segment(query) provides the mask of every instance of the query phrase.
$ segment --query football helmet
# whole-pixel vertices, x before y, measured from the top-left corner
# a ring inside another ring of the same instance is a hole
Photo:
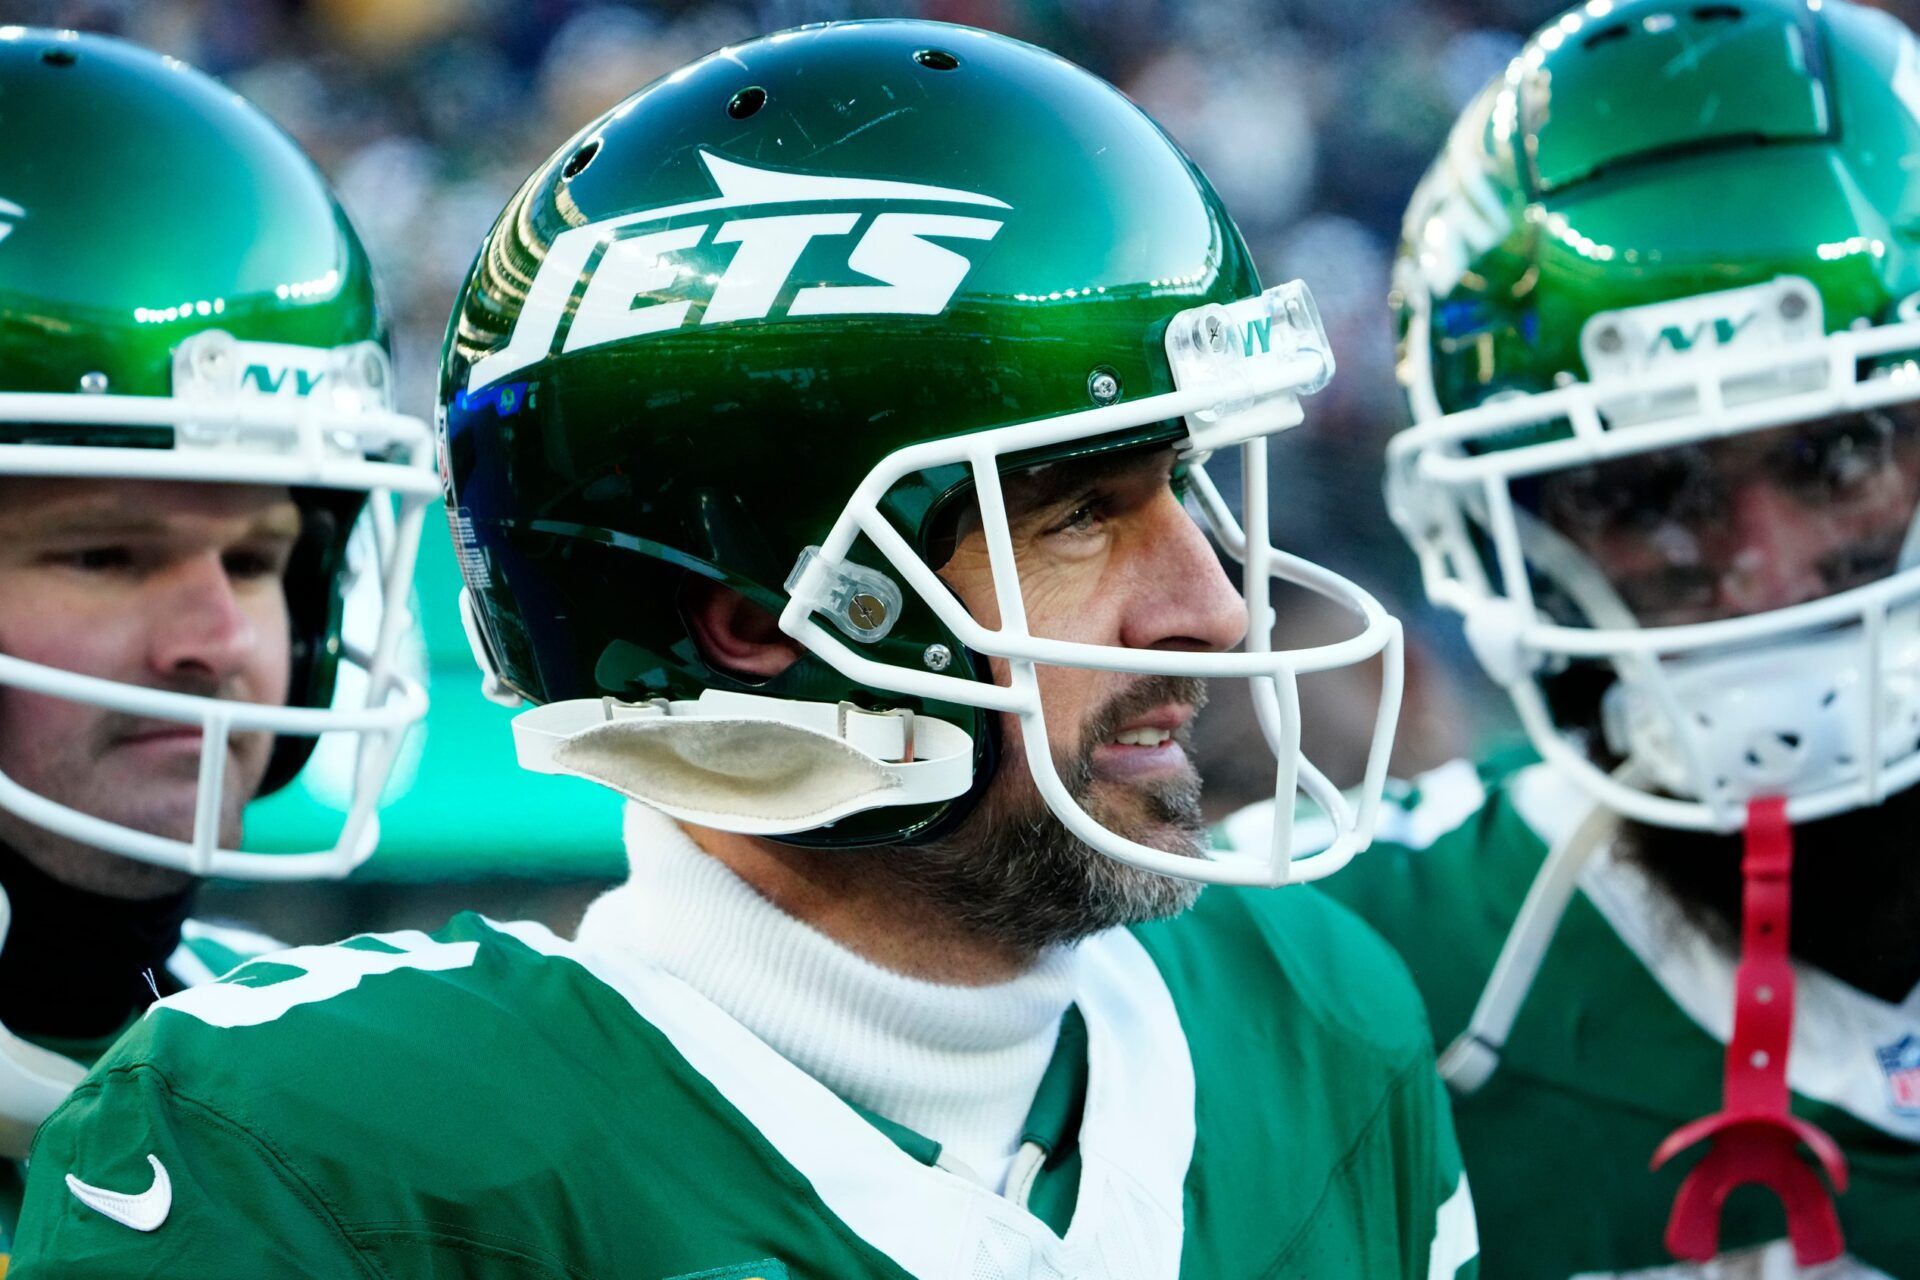
[[[185,64],[107,37],[0,26],[0,91],[8,124],[0,133],[0,475],[128,478],[287,485],[303,513],[303,529],[285,578],[292,658],[289,704],[275,707],[112,681],[0,654],[0,698],[13,688],[200,727],[202,761],[194,837],[182,841],[107,821],[51,800],[0,774],[0,806],[85,845],[204,876],[287,878],[343,875],[372,852],[377,836],[374,808],[405,730],[425,712],[425,692],[395,664],[408,623],[407,597],[424,509],[438,491],[427,424],[394,412],[387,340],[366,254],[315,166],[264,114]],[[219,829],[229,734],[253,730],[277,735],[262,793],[290,782],[324,732],[357,743],[355,782],[339,834],[329,847],[280,855],[222,848]],[[377,579],[381,614],[370,649],[342,642],[342,597],[357,574]],[[333,706],[341,663],[364,673],[360,696]]]
[[[1300,421],[1299,399],[1324,384],[1334,366],[1308,292],[1297,283],[1262,292],[1244,243],[1205,180],[1164,134],[1115,89],[1051,53],[983,31],[910,20],[805,27],[723,49],[646,87],[582,130],[527,179],[482,245],[447,335],[441,401],[449,516],[466,583],[463,611],[490,690],[537,704],[514,725],[523,765],[593,777],[681,819],[804,845],[844,847],[930,840],[968,813],[997,766],[996,712],[1019,717],[1032,774],[1052,811],[1087,844],[1126,863],[1192,879],[1273,884],[1330,872],[1368,842],[1400,691],[1399,627],[1358,587],[1269,545],[1266,438]],[[1156,443],[1184,451],[1204,518],[1245,566],[1249,637],[1241,653],[1187,653],[1062,642],[1026,626],[1001,489],[1001,471]],[[1331,816],[1339,836],[1326,851],[1295,861],[1290,821],[1253,856],[1194,861],[1128,840],[1092,819],[1070,795],[1049,754],[1035,664],[1252,681],[1286,816],[1301,792]],[[1387,655],[1366,781],[1352,802],[1300,755],[1297,677]],[[750,685],[705,662],[678,603],[688,578],[716,580],[766,607],[806,652],[783,676]],[[1002,623],[982,627],[936,574],[953,512],[978,500]],[[1333,598],[1349,610],[1353,632],[1335,644],[1273,652],[1273,578]],[[1212,450],[1243,450],[1244,530],[1200,464]],[[987,658],[1007,660],[1012,683],[994,684]]]
[[[1870,805],[1920,779],[1920,408],[1920,252],[1920,187],[1909,162],[1920,150],[1920,45],[1890,16],[1850,4],[1768,0],[1709,6],[1592,1],[1544,27],[1462,116],[1409,206],[1395,279],[1402,379],[1415,423],[1389,446],[1388,506],[1417,553],[1430,599],[1462,615],[1476,657],[1509,693],[1536,748],[1614,810],[1648,823],[1725,832],[1741,827],[1749,798],[1782,794],[1794,822]]]

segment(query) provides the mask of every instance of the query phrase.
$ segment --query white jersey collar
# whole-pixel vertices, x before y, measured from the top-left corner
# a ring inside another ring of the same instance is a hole
[[[984,986],[958,986],[918,980],[881,968],[781,910],[698,846],[674,821],[642,806],[630,804],[626,823],[631,879],[590,906],[579,932],[583,943],[656,965],[690,985],[767,1044],[841,1097],[942,1145],[942,1163],[956,1164],[998,1191],[1012,1163],[1032,1100],[1055,1049],[1061,1021],[1074,995],[1075,955],[1067,948],[1055,949],[1013,980]]]
[[[1195,1142],[1194,1077],[1187,1042],[1165,982],[1140,943],[1123,929],[1102,934],[1080,945],[1074,999],[1088,1026],[1089,1081],[1080,1139],[1082,1169],[1075,1211],[1064,1239],[1029,1211],[967,1178],[913,1159],[820,1082],[799,1069],[692,987],[629,951],[563,942],[538,925],[498,925],[536,950],[573,959],[628,1001],[808,1181],[827,1209],[862,1239],[920,1280],[1177,1280],[1183,1240],[1185,1181]]]

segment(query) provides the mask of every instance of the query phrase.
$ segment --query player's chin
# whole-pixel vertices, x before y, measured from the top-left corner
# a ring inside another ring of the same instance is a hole
[[[1205,857],[1209,848],[1209,841],[1205,829],[1187,824],[1161,821],[1142,825],[1120,833],[1137,843],[1156,850],[1183,858],[1198,859]]]
[[[131,829],[182,842],[193,842],[200,803],[198,768],[186,772],[176,767],[162,772],[105,768],[96,772],[87,796],[76,797],[72,804],[86,813]],[[240,814],[253,796],[264,771],[264,761],[230,760],[227,770],[220,804],[221,820],[220,843],[231,846],[240,838]]]
[[[1200,784],[1197,775],[1188,771],[1150,783],[1138,782],[1127,784],[1096,781],[1092,816],[1116,834],[1141,845],[1178,856],[1194,858],[1204,857],[1210,843],[1199,802]]]
[[[115,796],[111,805],[91,809],[94,815],[124,827],[170,840],[189,842],[193,840],[197,809],[198,786],[173,784],[150,778],[143,786],[130,787]]]

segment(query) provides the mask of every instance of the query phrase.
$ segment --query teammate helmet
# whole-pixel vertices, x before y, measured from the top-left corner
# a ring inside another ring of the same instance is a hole
[[[428,426],[392,411],[388,345],[366,254],[319,173],[293,142],[238,95],[181,63],[107,37],[0,26],[0,463],[0,475],[106,477],[288,485],[303,513],[303,529],[285,580],[292,662],[288,706],[266,706],[104,680],[0,654],[0,698],[9,687],[203,727],[197,830],[187,842],[113,823],[57,803],[0,774],[0,806],[86,845],[199,874],[270,878],[343,875],[371,852],[378,832],[373,810],[404,731],[425,712],[424,691],[395,668],[422,516],[436,488]],[[221,793],[229,734],[260,730],[278,735],[262,791],[283,787],[302,768],[320,733],[350,735],[357,748],[351,800],[338,838],[330,848],[268,856],[220,847]],[[361,652],[341,639],[342,598],[356,573],[375,576],[382,610],[373,647]],[[341,662],[365,674],[364,695],[332,707]]]
[[[1614,808],[1648,823],[1726,831],[1740,827],[1750,797],[1784,794],[1796,822],[1874,803],[1920,779],[1920,417],[1911,401],[1920,393],[1920,188],[1911,161],[1920,151],[1920,45],[1889,16],[1846,3],[1758,0],[1706,5],[1594,0],[1544,27],[1465,112],[1409,207],[1395,282],[1403,381],[1416,423],[1390,445],[1388,498],[1436,603],[1461,613],[1481,664],[1509,691],[1538,750]]]
[[[494,692],[542,704],[515,721],[522,764],[594,777],[681,819],[830,847],[921,841],[947,830],[972,807],[996,767],[995,712],[1019,716],[1031,771],[1054,814],[1095,849],[1134,865],[1191,878],[1271,884],[1325,874],[1367,841],[1399,694],[1398,627],[1356,586],[1268,546],[1265,437],[1300,420],[1298,400],[1329,378],[1333,363],[1308,292],[1294,284],[1262,293],[1244,243],[1203,177],[1151,121],[1110,86],[1048,52],[980,31],[916,20],[803,27],[721,50],[646,87],[570,139],[524,183],[484,242],[453,317],[442,370],[443,449],[472,641]],[[1195,655],[1063,642],[1026,627],[1000,488],[1000,471],[1148,444],[1177,445],[1192,458],[1195,489],[1217,536],[1247,564],[1247,651]],[[1294,864],[1287,822],[1258,857],[1197,863],[1123,838],[1086,815],[1050,760],[1034,666],[1038,663],[1253,681],[1288,816],[1298,787],[1334,816],[1340,837],[1328,852]],[[1361,661],[1389,652],[1364,798],[1352,805],[1298,752],[1297,675]],[[766,606],[807,653],[779,678],[750,685],[705,662],[678,603],[688,578],[713,579]],[[977,498],[993,560],[1001,626],[980,626],[936,575],[957,509]],[[1350,608],[1355,634],[1319,648],[1272,652],[1271,577],[1303,585]],[[1245,450],[1245,535],[1198,463],[1228,445]],[[1011,664],[1011,687],[992,683],[989,655]]]

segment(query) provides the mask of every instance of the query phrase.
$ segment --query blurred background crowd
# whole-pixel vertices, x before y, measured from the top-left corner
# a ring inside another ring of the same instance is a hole
[[[1550,0],[655,0],[0,0],[0,21],[110,31],[195,64],[254,100],[298,139],[333,181],[375,260],[393,320],[402,409],[430,418],[440,343],[451,303],[480,240],[519,181],[580,126],[652,79],[721,45],[783,27],[837,18],[917,16],[987,27],[1053,49],[1121,86],[1190,152],[1224,195],[1269,283],[1299,276],[1309,281],[1335,345],[1339,375],[1310,405],[1307,423],[1274,449],[1276,542],[1358,579],[1410,623],[1409,700],[1395,765],[1403,776],[1479,746],[1505,730],[1505,703],[1472,667],[1453,621],[1424,609],[1410,554],[1387,520],[1378,485],[1385,440],[1405,419],[1392,374],[1392,336],[1385,300],[1402,209],[1458,110],[1520,50],[1523,36],[1565,6]],[[335,936],[343,925],[439,922],[447,903],[561,918],[620,870],[617,804],[588,785],[530,778],[513,770],[504,713],[482,704],[452,609],[452,560],[435,517],[423,549],[423,626],[436,706],[424,765],[389,818],[382,852],[347,891],[231,890],[227,901],[291,942]],[[1271,765],[1243,699],[1222,695],[1200,722],[1199,753],[1216,815],[1271,791]],[[1327,679],[1307,689],[1309,740],[1336,776],[1352,780],[1375,695],[1365,681]],[[325,805],[324,779],[304,795],[274,800],[250,837],[266,843],[298,836],[302,806]],[[1288,630],[1311,636],[1326,620],[1295,616]],[[1885,4],[1912,25],[1920,0]]]

